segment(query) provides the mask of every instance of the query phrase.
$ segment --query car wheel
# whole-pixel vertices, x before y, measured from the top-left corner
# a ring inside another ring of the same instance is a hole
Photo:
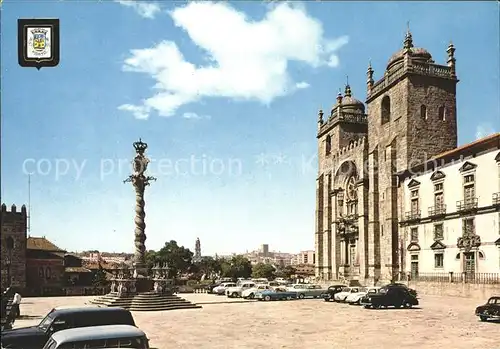
[[[266,301],[270,301],[271,299],[272,298],[268,295],[266,296],[265,296],[264,300]]]
[[[412,308],[412,304],[410,302],[406,301],[406,303],[405,301],[403,305],[405,309],[406,307],[407,309]]]
[[[373,308],[375,309],[379,309],[382,307],[379,305],[373,305]]]
[[[480,321],[483,321],[484,322],[488,320],[488,317],[484,316],[480,316]]]
[[[290,300],[293,298],[291,296],[287,296],[286,299],[286,300]]]
[[[326,302],[330,301],[330,298],[324,298],[325,303]]]
[[[299,294],[298,298],[300,299],[304,299],[305,297],[305,295],[301,293],[302,294]]]
[[[248,298],[253,299],[254,299],[255,296],[254,293],[251,293],[248,297]]]
[[[371,306],[367,304],[368,305],[364,305],[365,310],[366,309],[370,309],[371,307]]]
[[[233,292],[231,296],[233,298],[237,298],[238,297],[238,293],[237,292]]]

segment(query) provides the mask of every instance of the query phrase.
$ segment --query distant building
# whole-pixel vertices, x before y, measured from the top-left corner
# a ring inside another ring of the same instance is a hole
[[[267,244],[262,244],[261,247],[260,251],[263,257],[268,257],[269,255],[269,245]]]
[[[315,251],[313,250],[305,250],[307,251],[302,251],[293,258],[292,263],[294,265],[298,265],[305,264],[303,265],[315,264]]]
[[[193,258],[193,262],[200,262],[202,258],[201,251],[201,243],[199,238],[197,238],[195,244],[195,253]]]
[[[24,289],[26,286],[26,250],[27,228],[27,212],[24,204],[19,212],[14,204],[9,212],[6,205],[2,203],[1,210],[1,230],[0,234],[1,244],[1,287],[6,288],[9,286],[15,286]]]

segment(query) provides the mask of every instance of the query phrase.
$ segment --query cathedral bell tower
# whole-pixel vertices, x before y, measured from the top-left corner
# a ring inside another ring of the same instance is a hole
[[[367,73],[367,94],[369,161],[370,174],[369,183],[369,210],[368,255],[369,275],[376,280],[391,281],[400,271],[399,259],[398,210],[402,203],[398,195],[396,173],[409,169],[443,152],[453,149],[457,146],[456,96],[457,80],[454,55],[455,49],[451,43],[446,51],[448,57],[446,65],[436,64],[428,51],[414,46],[412,35],[409,28],[403,41],[403,47],[390,58],[383,76],[377,81],[373,80],[373,70],[370,64]]]

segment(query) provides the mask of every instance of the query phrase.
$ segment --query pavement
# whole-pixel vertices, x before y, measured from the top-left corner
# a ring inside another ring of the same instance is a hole
[[[411,348],[426,349],[444,348],[449,349],[500,349],[500,322],[482,322],[473,314],[478,301],[462,298],[430,296],[421,296],[420,307],[412,309],[390,309],[372,310],[350,305],[326,302],[320,299],[263,302],[255,301],[245,301],[207,294],[181,294],[185,299],[203,305],[202,309],[155,312],[133,312],[134,317],[138,326],[148,334],[152,348],[160,349],[183,348],[224,349],[284,348],[295,349],[348,349],[352,348],[361,349]],[[44,298],[24,298],[21,305],[22,319],[17,320],[14,327],[19,327],[37,324],[46,313],[55,306],[72,306],[86,304],[92,297],[48,297]]]

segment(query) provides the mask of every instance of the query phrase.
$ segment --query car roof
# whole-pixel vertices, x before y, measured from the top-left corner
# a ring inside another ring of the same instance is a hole
[[[104,326],[82,327],[63,330],[57,332],[52,335],[52,339],[59,344],[71,341],[75,341],[107,339],[119,337],[136,337],[145,336],[144,332],[138,328],[130,325],[108,325]]]
[[[50,313],[58,315],[80,313],[111,312],[124,312],[129,313],[129,311],[123,308],[119,307],[77,307],[73,308],[54,308],[52,312]]]

